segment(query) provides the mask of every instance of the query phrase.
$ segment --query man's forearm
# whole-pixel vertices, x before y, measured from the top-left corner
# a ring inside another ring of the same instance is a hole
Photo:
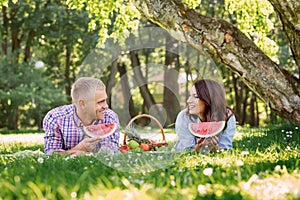
[[[55,152],[55,150],[51,152],[53,153],[61,155],[79,155],[84,154],[88,152],[86,148],[83,143],[80,143],[78,144],[74,147],[68,150],[59,150],[61,151],[57,150]]]
[[[61,151],[54,152],[60,155],[82,155],[88,153],[85,151],[77,150],[69,149],[71,150]]]

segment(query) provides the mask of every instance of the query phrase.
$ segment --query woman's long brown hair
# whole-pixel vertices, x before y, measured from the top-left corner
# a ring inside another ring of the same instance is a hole
[[[214,121],[226,121],[230,118],[233,113],[233,111],[227,106],[225,96],[225,92],[223,88],[222,88],[220,84],[213,80],[207,79],[203,79],[196,81],[194,84],[198,98],[205,103],[206,107],[205,114],[205,121],[209,122]],[[227,112],[227,109],[231,110],[231,114]]]

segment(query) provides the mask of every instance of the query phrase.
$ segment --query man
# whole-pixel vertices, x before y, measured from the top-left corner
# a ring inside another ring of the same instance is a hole
[[[66,154],[77,155],[83,154],[89,152],[100,152],[104,151],[115,152],[119,149],[119,130],[120,126],[117,114],[109,108],[106,101],[107,99],[106,88],[102,81],[96,78],[82,77],[77,80],[72,86],[71,95],[73,104],[60,106],[49,111],[43,121],[43,126],[45,131],[44,144],[44,150],[46,154],[58,153],[62,155]],[[93,124],[105,124],[108,123],[113,123],[117,124],[117,129],[111,136],[102,139],[96,138],[89,138],[84,135],[83,131],[83,127]]]

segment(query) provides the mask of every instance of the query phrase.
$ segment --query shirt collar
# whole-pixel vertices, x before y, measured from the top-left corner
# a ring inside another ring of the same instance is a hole
[[[73,108],[74,110],[74,114],[73,115],[74,121],[77,127],[83,127],[84,126],[82,122],[78,116],[77,116],[75,104]],[[96,120],[91,124],[96,124],[100,121]]]
[[[77,116],[75,104],[73,108],[74,109],[73,116],[74,121],[77,127],[83,127],[83,124],[79,117]]]

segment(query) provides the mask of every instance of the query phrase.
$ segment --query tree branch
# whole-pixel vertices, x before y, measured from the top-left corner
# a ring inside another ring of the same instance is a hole
[[[291,83],[286,77],[287,71],[283,70],[260,50],[257,46],[238,29],[233,25],[224,20],[204,16],[190,9],[178,0],[132,0],[134,4],[144,17],[165,29],[175,38],[192,46],[203,54],[212,58],[214,61],[223,63],[242,78],[245,83],[280,116],[300,122],[300,86],[298,81]],[[299,80],[289,73],[288,77],[293,77],[294,80]]]

